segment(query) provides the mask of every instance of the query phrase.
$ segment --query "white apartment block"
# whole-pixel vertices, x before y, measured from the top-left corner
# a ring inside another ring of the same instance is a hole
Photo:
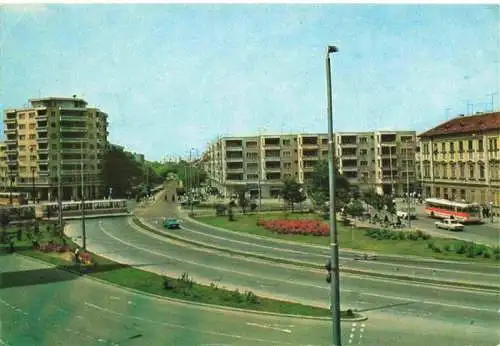
[[[223,195],[229,195],[242,188],[248,191],[254,196],[258,196],[259,185],[263,198],[279,196],[283,180],[289,177],[295,177],[298,182],[305,183],[310,177],[318,160],[328,158],[328,134],[282,134],[239,137],[223,137],[210,144],[205,154],[205,169],[208,174],[210,185],[216,187]],[[413,191],[415,180],[415,145],[416,135],[415,131],[378,131],[374,132],[335,133],[336,151],[339,171],[354,185],[362,190],[375,189],[379,194],[387,193],[401,194],[407,190],[407,173],[411,192]]]

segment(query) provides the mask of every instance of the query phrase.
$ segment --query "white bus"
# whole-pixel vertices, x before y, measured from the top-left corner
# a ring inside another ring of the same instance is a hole
[[[452,218],[463,223],[477,223],[482,221],[481,209],[479,204],[475,203],[456,202],[444,199],[436,198],[429,198],[425,200],[425,211],[427,216],[435,218]]]

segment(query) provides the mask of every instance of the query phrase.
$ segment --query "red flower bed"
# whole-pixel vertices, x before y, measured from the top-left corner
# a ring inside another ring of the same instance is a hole
[[[320,221],[312,220],[259,220],[257,223],[258,226],[261,226],[271,231],[281,234],[297,234],[304,235],[325,236],[329,236],[329,229],[328,225]]]

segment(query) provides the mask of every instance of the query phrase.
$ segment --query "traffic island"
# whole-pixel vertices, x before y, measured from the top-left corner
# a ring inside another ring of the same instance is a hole
[[[419,230],[398,230],[369,227],[357,227],[353,225],[347,226],[339,222],[337,226],[339,241],[343,249],[358,251],[365,251],[385,255],[413,256],[441,260],[464,261],[490,265],[500,265],[500,247],[491,247],[461,240],[435,237]],[[319,215],[310,213],[263,213],[259,215],[235,215],[230,221],[228,216],[205,216],[191,217],[191,220],[210,226],[230,231],[271,238],[280,241],[326,246],[329,244],[329,226]]]
[[[79,247],[69,238],[65,236],[63,242],[59,236],[52,239],[47,235],[44,239],[48,244],[40,244],[40,248],[20,248],[15,252],[56,266],[56,269],[67,271],[79,276],[85,276],[118,286],[166,299],[186,302],[215,307],[258,313],[273,314],[292,317],[322,319],[328,320],[331,314],[328,309],[262,297],[257,295],[250,291],[230,290],[216,284],[204,285],[196,282],[188,273],[184,273],[177,278],[165,276],[142,270],[123,264],[112,261],[89,252],[80,252],[78,263],[75,263],[75,250]],[[366,317],[351,310],[341,311],[341,319],[347,321],[358,321],[367,319]],[[57,245],[49,246],[49,241]]]

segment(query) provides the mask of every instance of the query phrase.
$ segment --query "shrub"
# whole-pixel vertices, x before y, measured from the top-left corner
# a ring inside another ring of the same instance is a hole
[[[436,246],[434,246],[433,251],[436,253],[441,253],[442,251],[440,247]]]
[[[450,252],[451,250],[451,246],[449,244],[445,244],[443,248],[446,252]]]
[[[258,206],[255,202],[252,202],[250,205],[250,209],[252,212],[256,210]]]
[[[484,258],[491,258],[491,255],[489,251],[485,251],[483,255]]]
[[[227,206],[226,206],[222,204],[216,204],[215,207],[216,212],[216,216],[224,216],[226,214]]]

